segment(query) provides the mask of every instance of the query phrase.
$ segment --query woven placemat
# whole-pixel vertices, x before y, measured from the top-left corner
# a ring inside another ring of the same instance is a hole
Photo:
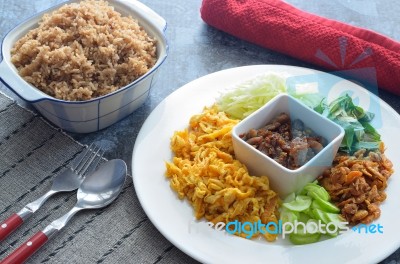
[[[74,216],[67,226],[63,229],[42,248],[29,259],[27,263],[195,263],[195,261],[180,251],[162,236],[149,220],[141,207],[134,191],[131,177],[129,176],[120,197],[112,204],[104,209],[83,211]],[[27,204],[42,195],[50,188],[53,178],[59,173],[68,168],[69,164],[85,147],[48,123],[40,116],[20,106],[13,100],[0,93],[0,199],[0,218],[1,222],[13,213],[17,212]],[[0,244],[0,260],[5,257],[34,234],[41,230],[54,220],[66,213],[76,203],[76,192],[55,194],[29,219],[16,231]]]

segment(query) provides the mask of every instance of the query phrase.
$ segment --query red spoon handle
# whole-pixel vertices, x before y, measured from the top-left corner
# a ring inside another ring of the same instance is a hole
[[[2,223],[0,225],[0,241],[2,241],[18,227],[23,223],[23,220],[18,214],[14,213]]]
[[[1,264],[8,264],[23,263],[32,255],[42,246],[48,241],[48,237],[41,231],[37,233],[8,256],[3,260],[0,263]]]

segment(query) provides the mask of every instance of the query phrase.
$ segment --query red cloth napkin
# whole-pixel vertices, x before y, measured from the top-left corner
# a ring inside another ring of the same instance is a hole
[[[400,96],[400,43],[375,32],[318,16],[300,10],[280,0],[203,0],[201,8],[201,17],[209,25],[242,39],[322,67],[328,70],[341,71],[346,75],[369,83],[396,94]],[[364,73],[372,71],[358,71],[364,68],[373,68],[377,75]]]

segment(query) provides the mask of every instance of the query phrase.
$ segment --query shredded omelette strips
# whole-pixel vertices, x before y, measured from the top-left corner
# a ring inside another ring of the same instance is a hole
[[[264,224],[271,222],[278,223],[278,208],[280,200],[277,194],[269,188],[269,181],[267,176],[250,176],[246,167],[239,160],[235,161],[231,135],[231,129],[240,121],[228,118],[224,112],[219,112],[217,106],[206,107],[201,114],[192,117],[189,124],[189,128],[182,131],[176,131],[171,140],[171,149],[175,155],[172,161],[166,163],[166,175],[169,179],[171,186],[181,200],[185,198],[192,204],[197,219],[203,218],[214,223],[222,222],[226,223],[237,220],[241,222],[255,222],[259,220]],[[278,235],[267,232],[262,235],[269,241],[274,241]],[[257,233],[253,237],[261,234]]]

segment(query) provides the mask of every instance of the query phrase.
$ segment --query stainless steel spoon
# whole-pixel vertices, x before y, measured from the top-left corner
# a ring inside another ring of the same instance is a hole
[[[0,224],[0,241],[2,241],[38,210],[49,197],[56,193],[76,190],[80,186],[86,175],[90,174],[94,170],[101,159],[104,152],[101,148],[92,143],[85,151],[81,153],[77,159],[73,161],[70,168],[57,175],[54,179],[50,190],[36,200],[28,204],[18,212],[14,213]]]
[[[87,176],[78,190],[77,195],[77,204],[67,213],[47,226],[44,230],[37,233],[2,261],[1,260],[0,264],[23,263],[53,236],[64,227],[75,214],[81,210],[86,209],[95,209],[104,207],[108,205],[116,199],[121,191],[126,178],[127,168],[125,162],[119,159],[114,159],[103,164],[92,174]]]

